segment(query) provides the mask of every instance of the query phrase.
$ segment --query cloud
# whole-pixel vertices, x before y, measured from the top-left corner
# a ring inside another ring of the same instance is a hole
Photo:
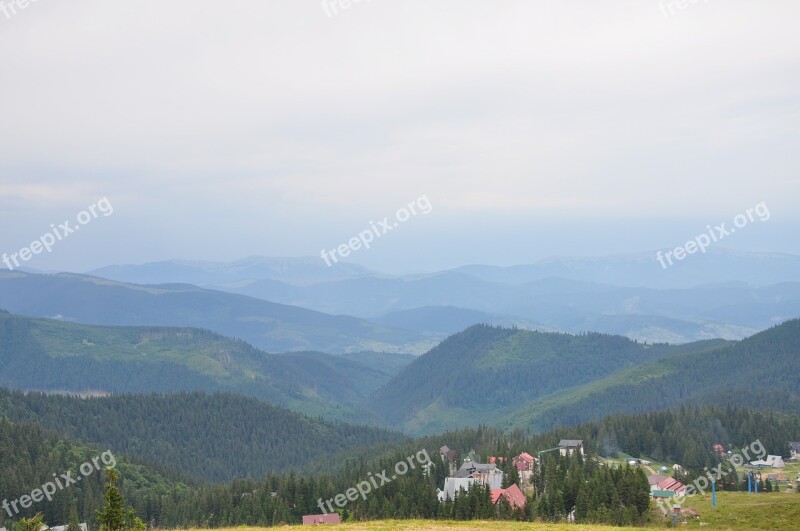
[[[272,213],[286,214],[289,226],[320,226],[334,216],[362,220],[426,193],[445,214],[496,213],[568,213],[604,219],[727,214],[731,208],[765,200],[778,212],[797,203],[800,72],[795,23],[800,12],[797,2],[709,1],[664,17],[657,1],[580,2],[375,0],[357,3],[329,18],[317,0],[284,2],[246,0],[224,3],[201,0],[90,0],[68,4],[42,0],[9,20],[0,17],[2,127],[0,131],[0,203],[35,204],[44,210],[55,202],[88,203],[100,196],[121,197],[131,220],[171,212],[160,220],[163,232],[180,234],[178,218],[211,211],[224,220],[250,218],[252,226],[273,221]],[[205,235],[211,242],[227,238],[224,223]]]

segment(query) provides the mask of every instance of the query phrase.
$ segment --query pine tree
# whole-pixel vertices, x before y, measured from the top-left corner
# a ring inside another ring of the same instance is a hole
[[[97,520],[100,525],[100,531],[125,531],[125,517],[124,500],[116,484],[119,478],[118,473],[113,469],[108,468],[106,474],[107,480],[104,497],[105,507],[101,510],[96,511]]]
[[[68,523],[66,531],[82,531],[80,525],[80,520],[78,515],[77,506],[74,501],[70,509]]]

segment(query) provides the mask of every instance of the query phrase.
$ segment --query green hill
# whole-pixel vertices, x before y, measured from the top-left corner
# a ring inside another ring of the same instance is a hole
[[[316,461],[343,451],[370,445],[404,441],[399,433],[381,429],[313,419],[255,399],[231,394],[182,393],[172,394],[124,395],[85,399],[76,397],[15,392],[0,389],[0,415],[15,421],[37,422],[47,429],[90,444],[96,445],[208,481],[224,481],[239,477],[262,478],[266,473],[310,468]]]
[[[172,495],[182,495],[190,488],[171,474],[158,471],[152,467],[133,462],[116,449],[105,446],[90,447],[47,432],[38,425],[30,423],[11,423],[0,414],[0,481],[0,496],[9,503],[54,480],[54,475],[68,474],[75,480],[79,475],[81,479],[68,487],[66,481],[61,482],[63,489],[56,489],[51,501],[45,499],[26,509],[17,504],[16,508],[9,505],[9,509],[14,517],[30,517],[40,511],[44,513],[46,523],[52,526],[67,524],[71,508],[76,509],[81,520],[93,525],[95,510],[103,507],[103,479],[102,468],[108,465],[114,465],[120,475],[123,492],[129,501]],[[0,513],[0,524],[11,529],[7,511],[3,509]],[[81,465],[90,464],[96,458],[98,465],[92,465],[92,473],[81,472]],[[86,424],[91,419],[83,419]]]
[[[26,318],[0,311],[0,384],[11,388],[93,394],[132,392],[205,391],[235,391],[309,414],[344,419],[379,422],[378,418],[358,408],[373,391],[388,380],[405,358],[362,353],[347,359],[320,353],[306,352],[278,355],[265,353],[242,341],[230,339],[208,331],[189,328],[92,326],[54,320]]]
[[[497,426],[501,413],[515,411],[536,400],[565,389],[593,382],[619,372],[654,360],[723,344],[721,340],[700,342],[676,347],[664,345],[644,345],[623,337],[592,333],[579,335],[544,333],[477,325],[451,337],[413,362],[374,395],[373,408],[391,422],[402,424],[409,432],[426,433],[484,422]]]
[[[0,271],[0,307],[17,314],[39,317],[57,317],[65,321],[104,325],[133,326],[165,326],[205,328],[227,336],[240,338],[254,345],[274,352],[316,350],[335,353],[368,350],[402,352],[420,351],[419,336],[412,332],[388,328],[353,317],[327,314],[303,308],[270,302],[240,295],[204,289],[185,284],[149,286],[129,284],[82,275],[68,274],[45,275]]]
[[[684,403],[707,404],[734,404],[796,412],[800,411],[798,359],[800,355],[800,320],[792,320],[738,342],[700,351],[667,358],[618,372],[600,380],[560,391],[541,398],[505,415],[501,421],[517,427],[531,427],[542,429],[559,424],[575,424],[614,413],[631,413],[657,410]]]

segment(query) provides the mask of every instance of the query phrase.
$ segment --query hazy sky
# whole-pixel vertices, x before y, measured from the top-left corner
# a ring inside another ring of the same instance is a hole
[[[318,256],[423,195],[429,199],[433,211],[414,217],[350,257],[351,261],[387,271],[429,270],[467,263],[515,264],[553,255],[599,255],[673,247],[763,201],[772,215],[725,239],[725,247],[799,253],[800,153],[800,1],[699,0],[681,9],[656,0],[512,1],[363,0],[343,9],[339,0],[200,1],[196,0],[39,0],[0,19],[0,252],[13,253],[105,196],[113,206],[113,215],[101,216],[25,264],[32,268],[84,270],[112,263],[134,263],[173,258],[231,260],[250,255]]]

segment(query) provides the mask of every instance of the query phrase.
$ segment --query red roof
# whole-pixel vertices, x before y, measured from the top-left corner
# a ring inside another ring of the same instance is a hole
[[[338,513],[328,513],[324,514],[310,515],[303,515],[302,520],[303,525],[337,524],[341,523],[340,522],[340,517]]]
[[[521,459],[526,461],[527,462],[532,462],[534,461],[534,457],[528,453],[524,452],[517,456],[517,459]]]
[[[527,501],[525,496],[517,485],[515,483],[506,489],[491,489],[491,495],[492,503],[496,504],[499,500],[501,496],[505,497],[512,509],[520,508],[524,509]]]
[[[681,482],[676,480],[673,478],[667,478],[658,484],[658,490],[669,490],[679,494],[684,490],[685,490],[685,486]]]

